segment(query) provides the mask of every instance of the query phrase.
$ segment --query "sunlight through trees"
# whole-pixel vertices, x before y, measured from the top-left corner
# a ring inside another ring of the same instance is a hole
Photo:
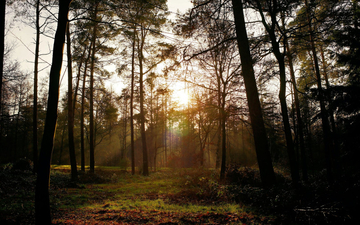
[[[302,188],[318,177],[331,187],[354,175],[359,168],[355,157],[359,147],[360,103],[359,55],[360,7],[358,0],[332,1],[315,0],[196,0],[190,1],[160,0],[89,0],[44,1],[34,0],[8,0],[1,3],[2,21],[2,72],[0,78],[0,163],[5,165],[26,158],[31,160],[36,174],[36,223],[51,223],[49,189],[51,164],[71,165],[71,178],[75,185],[85,173],[96,178],[98,166],[111,166],[133,175],[140,174],[146,177],[161,170],[199,168],[213,171],[220,183],[237,182],[237,178],[253,172],[244,168],[257,169],[262,188],[269,190],[283,182],[278,172],[291,181],[291,188]]]

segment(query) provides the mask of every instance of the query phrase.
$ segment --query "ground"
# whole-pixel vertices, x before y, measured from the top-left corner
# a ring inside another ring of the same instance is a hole
[[[218,171],[205,169],[162,169],[152,173],[147,177],[131,174],[118,168],[102,167],[96,168],[95,174],[80,172],[79,181],[75,183],[70,181],[69,166],[52,166],[50,191],[52,220],[53,224],[305,224],[320,224],[324,222],[342,224],[350,224],[351,219],[348,211],[341,210],[333,204],[320,207],[299,207],[300,200],[294,196],[304,195],[288,188],[280,190],[265,191],[253,184],[244,186],[231,185],[218,181]],[[30,171],[23,171],[8,169],[4,167],[0,174],[0,194],[2,198],[0,205],[0,224],[34,224],[34,191],[35,175]],[[244,170],[241,182],[249,182],[245,179],[256,177],[253,170]]]

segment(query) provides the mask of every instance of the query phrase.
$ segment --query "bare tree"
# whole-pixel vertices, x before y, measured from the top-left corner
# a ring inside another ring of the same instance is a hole
[[[63,50],[65,41],[66,28],[68,21],[68,13],[71,0],[63,0],[59,2],[59,6],[58,23],[54,41],[52,67],[51,65],[49,86],[48,103],[43,137],[41,145],[37,175],[35,195],[35,214],[36,224],[51,224],[50,202],[49,195],[49,189],[50,169],[53,146],[55,132],[57,119],[57,112],[59,96],[59,83],[61,71]]]
[[[244,80],[250,115],[254,138],[257,157],[260,174],[263,185],[267,187],[274,185],[276,180],[268,145],[266,132],[261,108],[259,98],[253,67],[253,63],[250,51],[243,11],[243,5],[242,0],[232,0],[235,22],[238,45],[242,66],[242,73]]]

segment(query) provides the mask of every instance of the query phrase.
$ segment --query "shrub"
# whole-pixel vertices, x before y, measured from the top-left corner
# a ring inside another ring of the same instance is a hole
[[[259,187],[261,186],[261,182],[259,170],[248,167],[242,167],[236,164],[232,164],[227,167],[226,174],[226,181],[228,184],[235,185],[249,185]]]
[[[22,172],[28,171],[32,171],[33,167],[33,162],[30,160],[26,158],[21,158],[19,159],[13,163],[12,168],[13,171],[24,171]]]

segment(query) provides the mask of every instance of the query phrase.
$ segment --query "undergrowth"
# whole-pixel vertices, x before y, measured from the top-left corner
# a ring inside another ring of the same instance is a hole
[[[325,180],[325,174],[321,172],[312,176],[308,183],[303,183],[298,187],[292,186],[290,178],[282,171],[276,170],[277,185],[271,188],[264,189],[261,184],[259,172],[256,168],[242,167],[235,165],[230,165],[226,172],[226,179],[220,182],[218,170],[198,168],[190,169],[166,169],[151,173],[150,176],[132,175],[128,172],[115,168],[104,167],[96,168],[95,174],[79,171],[79,180],[75,182],[70,179],[70,166],[52,166],[50,188],[51,206],[54,217],[59,224],[72,224],[70,217],[78,218],[73,221],[80,221],[86,217],[90,224],[99,222],[98,218],[105,218],[129,221],[136,215],[144,215],[146,223],[160,224],[164,222],[164,218],[167,214],[168,222],[179,221],[174,224],[201,223],[217,224],[242,222],[248,224],[351,224],[358,219],[357,212],[359,205],[360,181],[360,172],[354,172],[348,175],[344,174],[331,186]],[[5,221],[9,224],[34,224],[34,194],[36,177],[32,172],[31,162],[25,160],[16,163],[3,165],[0,169],[0,194],[2,198],[0,205],[0,221]],[[121,211],[123,216],[119,217]]]

